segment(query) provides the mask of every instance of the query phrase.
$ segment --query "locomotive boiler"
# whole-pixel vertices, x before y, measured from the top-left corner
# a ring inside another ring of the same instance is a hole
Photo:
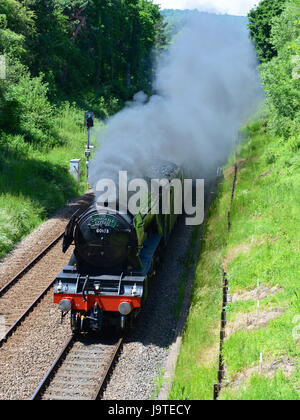
[[[170,162],[160,161],[149,168],[146,180],[150,190],[151,179],[163,179],[167,181],[161,186],[157,197],[158,203],[153,202],[153,197],[146,200],[147,204],[145,211],[135,214],[122,212],[117,208],[113,210],[103,207],[99,208],[96,203],[91,206],[81,215],[74,214],[66,228],[63,244],[63,253],[74,243],[74,252],[68,264],[56,278],[54,301],[62,312],[62,318],[66,313],[71,312],[71,327],[74,332],[81,332],[93,330],[100,330],[105,326],[114,326],[123,330],[128,327],[141,308],[146,298],[148,288],[155,273],[155,267],[162,249],[167,242],[176,222],[178,215],[175,210],[176,192],[172,186],[174,180],[179,180],[183,187],[183,174],[181,168]],[[169,212],[165,215],[161,205],[162,197],[166,191],[169,202]],[[158,211],[153,211],[154,203]],[[179,194],[183,194],[182,189]]]

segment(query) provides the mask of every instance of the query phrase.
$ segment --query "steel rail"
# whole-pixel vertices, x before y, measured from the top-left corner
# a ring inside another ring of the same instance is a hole
[[[38,400],[51,380],[59,366],[62,360],[68,352],[70,348],[74,342],[75,338],[75,335],[71,335],[73,336],[70,336],[65,345],[61,351],[58,355],[50,368],[44,377],[39,385],[30,399],[31,400]]]
[[[35,300],[23,313],[9,329],[4,334],[0,339],[0,349],[2,346],[13,333],[21,324],[29,314],[37,305],[47,293],[55,283],[56,279],[53,279],[46,287],[42,292]]]
[[[32,396],[29,400],[37,400],[42,399],[43,392],[45,392],[51,381],[55,376],[58,369],[69,352],[76,340],[77,335],[73,334],[68,340],[58,355],[50,368],[42,380]],[[123,344],[124,339],[123,335],[114,346],[115,347],[111,356],[104,371],[103,375],[100,377],[95,391],[90,400],[95,400],[99,399],[108,380],[110,374],[114,366],[116,359]]]
[[[29,271],[33,267],[39,262],[42,257],[46,255],[49,250],[53,248],[63,237],[64,233],[62,233],[58,236],[46,247],[22,270],[3,287],[0,291],[0,297],[8,291],[13,285],[17,281]],[[0,338],[0,349],[6,341],[21,324],[24,320],[29,314],[37,305],[47,293],[55,283],[55,279],[50,282],[37,298],[31,303],[23,313],[5,333]]]
[[[92,399],[93,400],[97,400],[101,396],[103,389],[105,386],[108,380],[109,375],[112,370],[113,367],[120,350],[122,347],[124,339],[124,337],[121,337],[115,346],[115,349],[110,359],[110,363],[108,363],[107,367],[103,375],[100,379],[98,384],[97,389]]]
[[[15,283],[21,278],[32,268],[36,265],[38,261],[52,249],[54,245],[55,245],[63,238],[64,234],[64,233],[65,232],[61,233],[34,258],[17,274],[6,283],[0,290],[0,297],[2,297],[13,285]]]

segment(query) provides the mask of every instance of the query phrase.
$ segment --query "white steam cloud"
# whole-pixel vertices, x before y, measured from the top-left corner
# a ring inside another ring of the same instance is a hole
[[[90,182],[95,191],[99,180],[105,178],[117,180],[119,171],[124,170],[133,176],[142,177],[145,170],[154,159],[162,158],[198,171],[193,174],[198,177],[204,177],[226,158],[241,127],[256,110],[263,97],[257,69],[256,57],[245,26],[229,18],[222,20],[207,16],[204,18],[200,16],[192,19],[175,40],[168,52],[159,62],[154,86],[156,94],[149,98],[142,92],[138,93],[132,102],[120,112],[108,120],[107,125],[100,137],[100,145],[90,167]]]

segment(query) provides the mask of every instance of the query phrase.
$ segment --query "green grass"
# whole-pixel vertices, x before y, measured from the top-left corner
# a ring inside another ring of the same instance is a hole
[[[230,400],[234,399],[239,400],[277,400],[275,401],[284,400],[299,400],[299,394],[296,390],[294,386],[289,379],[287,379],[283,373],[281,372],[275,374],[273,379],[265,378],[259,375],[253,375],[250,380],[248,384],[246,390],[241,388],[234,394],[229,391],[230,390],[225,389],[222,394],[222,400]]]
[[[159,394],[163,385],[164,381],[164,373],[165,373],[164,369],[161,369],[158,374],[156,378],[155,376],[154,383],[154,389],[152,393],[151,400],[155,400]]]
[[[80,194],[87,188],[84,179],[85,161],[84,152],[86,140],[86,133],[82,121],[82,112],[73,107],[65,106],[55,124],[57,137],[62,145],[51,148],[37,148],[24,141],[23,136],[0,134],[0,258],[12,249],[16,243],[65,204],[67,200]],[[69,174],[69,161],[73,158],[82,158],[82,176],[80,184],[76,183]]]
[[[221,185],[207,221],[203,245],[197,268],[194,294],[170,399],[212,399],[213,384],[217,382],[218,356],[218,335],[220,327],[221,295],[221,265],[225,262],[230,286],[230,294],[254,290],[259,279],[261,285],[269,287],[278,286],[278,292],[273,296],[268,296],[260,302],[260,310],[265,312],[276,309],[284,309],[276,319],[271,319],[262,327],[250,330],[242,326],[225,339],[224,355],[229,385],[221,391],[220,399],[299,399],[300,372],[299,365],[300,347],[293,334],[295,316],[300,314],[300,289],[299,285],[300,271],[299,257],[300,245],[300,197],[298,193],[300,185],[300,136],[291,138],[287,141],[269,136],[264,129],[264,124],[257,122],[246,127],[247,139],[238,149],[238,160],[244,159],[239,168],[235,194],[231,214],[232,227],[229,234],[226,226],[232,183],[232,174]],[[294,371],[289,376],[280,370],[272,372],[267,376],[254,369],[259,363],[261,352],[265,363],[271,363],[284,357],[294,362]],[[229,324],[242,319],[242,315],[256,313],[257,302],[255,298],[246,301],[236,301],[227,307]],[[250,372],[239,386],[230,386],[240,372]],[[224,173],[233,162],[232,157]]]
[[[231,177],[220,186],[218,193],[211,206],[208,221],[205,225],[199,260],[197,264],[193,297],[180,353],[177,365],[175,378],[169,398],[174,399],[212,399],[213,385],[216,381],[216,374],[218,367],[219,333],[222,293],[221,289],[222,281],[222,255],[226,246],[227,214],[225,210],[230,204],[230,194],[225,194],[225,190],[230,189],[233,178]]]
[[[186,288],[187,283],[191,268],[192,264],[195,264],[194,258],[195,248],[197,244],[197,239],[199,235],[200,226],[196,226],[193,231],[190,242],[189,247],[184,258],[180,261],[182,265],[182,271],[179,278],[178,291],[178,296],[174,311],[175,317],[178,319],[180,315],[182,304],[185,296]]]

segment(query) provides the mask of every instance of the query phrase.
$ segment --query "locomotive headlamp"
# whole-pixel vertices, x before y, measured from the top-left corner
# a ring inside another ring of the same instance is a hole
[[[71,302],[67,299],[62,299],[59,303],[58,308],[59,306],[59,309],[63,312],[67,312],[71,310]]]
[[[121,302],[118,308],[118,309],[122,316],[123,315],[128,315],[131,311],[131,305],[127,302]]]

